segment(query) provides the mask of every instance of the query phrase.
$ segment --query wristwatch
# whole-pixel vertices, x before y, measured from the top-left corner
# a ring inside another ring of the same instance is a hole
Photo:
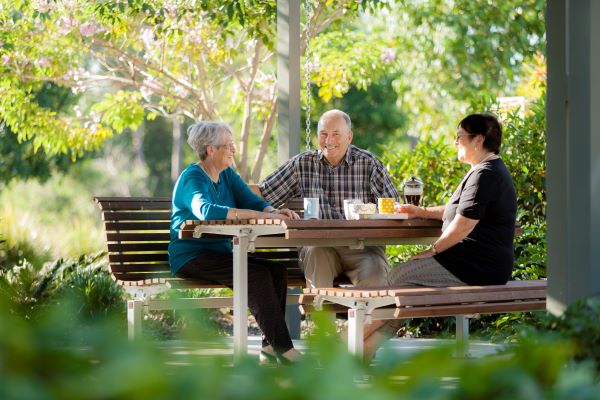
[[[438,253],[438,251],[435,245],[435,242],[430,248],[431,252],[432,250],[433,255],[437,255]]]

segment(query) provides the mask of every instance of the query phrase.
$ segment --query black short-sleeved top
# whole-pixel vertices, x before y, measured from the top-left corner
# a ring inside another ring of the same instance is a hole
[[[479,221],[471,233],[459,243],[435,256],[437,261],[462,281],[469,285],[485,285],[504,284],[510,279],[514,260],[514,249],[513,244],[517,206],[516,195],[511,176],[502,160],[498,158],[477,165],[469,171],[447,204],[444,212],[442,232],[447,229],[457,213],[465,217]]]

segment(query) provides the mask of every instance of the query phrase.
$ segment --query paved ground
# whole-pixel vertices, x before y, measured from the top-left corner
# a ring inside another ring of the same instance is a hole
[[[174,340],[160,341],[158,346],[172,355],[173,364],[193,362],[199,361],[207,356],[223,355],[226,356],[233,354],[231,337],[215,337],[213,341],[190,341]],[[409,339],[397,338],[389,341],[386,350],[396,352],[400,355],[410,355],[423,350],[446,345],[453,345],[455,340],[429,339]],[[488,342],[470,341],[469,352],[469,357],[481,357],[494,354],[502,349],[502,345],[494,344]],[[259,336],[249,336],[249,354],[258,357],[261,341]],[[306,349],[306,341],[302,340],[294,340],[295,347],[302,351]],[[377,362],[377,356],[374,361]]]

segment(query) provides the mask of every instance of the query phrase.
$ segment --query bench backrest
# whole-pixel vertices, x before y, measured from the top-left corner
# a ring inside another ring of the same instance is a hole
[[[127,286],[136,286],[158,284],[176,280],[172,275],[169,267],[167,250],[170,239],[169,231],[170,227],[171,199],[164,197],[155,198],[143,197],[94,197],[101,210],[106,234],[106,247],[108,254],[110,272],[119,284]],[[298,254],[296,249],[261,249],[252,255],[273,260],[285,264],[288,270],[288,286],[304,286],[304,276],[298,265]],[[210,287],[222,287],[221,285],[208,281],[197,281],[195,286]]]

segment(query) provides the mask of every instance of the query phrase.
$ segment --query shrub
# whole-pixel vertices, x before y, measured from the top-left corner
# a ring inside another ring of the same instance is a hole
[[[594,363],[597,371],[600,372],[600,325],[598,322],[600,319],[600,298],[589,298],[580,300],[570,305],[561,316],[556,316],[549,313],[543,314],[531,324],[527,324],[520,329],[518,333],[519,337],[529,338],[536,337],[547,332],[552,332],[561,339],[571,341],[574,345],[574,358],[579,361],[589,360]]]
[[[125,334],[114,334],[117,329],[111,319],[96,320],[85,330],[78,329],[71,316],[78,306],[77,299],[49,306],[41,319],[34,321],[7,312],[6,297],[0,294],[0,375],[0,398],[130,398],[135,399],[184,398],[233,399],[286,399],[343,398],[348,400],[369,397],[380,399],[559,399],[596,399],[600,388],[590,364],[569,364],[574,349],[571,344],[555,338],[521,343],[503,357],[488,357],[477,359],[455,359],[450,348],[439,348],[404,356],[385,351],[379,365],[369,367],[348,354],[344,346],[336,341],[334,328],[320,320],[316,334],[311,337],[304,360],[287,368],[259,368],[255,359],[246,356],[232,367],[230,357],[218,356],[182,357],[179,350],[169,353],[151,343],[140,341],[127,341]],[[85,347],[73,344],[86,343]]]
[[[94,255],[82,256],[77,259],[59,260],[47,263],[39,269],[32,264],[24,260],[18,265],[0,272],[0,291],[10,303],[12,312],[30,319],[38,318],[40,312],[54,303],[60,303],[64,298],[75,299],[78,306],[76,314],[71,317],[83,321],[100,317],[106,318],[111,314],[123,314],[125,310],[124,301],[125,295],[121,287],[114,282],[107,271],[105,253],[101,252]]]

